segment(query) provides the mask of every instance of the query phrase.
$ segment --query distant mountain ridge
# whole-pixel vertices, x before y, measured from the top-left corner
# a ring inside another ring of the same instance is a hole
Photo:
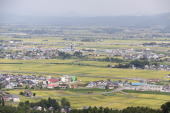
[[[124,16],[106,17],[52,17],[38,16],[34,17],[28,16],[9,16],[9,15],[4,16],[0,15],[0,23],[2,24],[6,23],[6,24],[10,23],[25,24],[50,24],[55,25],[53,24],[60,25],[104,25],[121,26],[144,26],[144,27],[157,25],[164,26],[170,26],[170,13],[164,13],[166,14],[162,14],[151,16]]]

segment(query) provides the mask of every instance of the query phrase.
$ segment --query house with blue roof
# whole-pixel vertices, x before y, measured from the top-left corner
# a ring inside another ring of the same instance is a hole
[[[147,85],[145,83],[131,83],[132,86],[140,86]]]

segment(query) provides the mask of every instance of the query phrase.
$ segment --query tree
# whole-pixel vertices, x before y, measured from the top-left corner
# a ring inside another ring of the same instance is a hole
[[[167,102],[161,106],[161,108],[163,112],[164,113],[170,113],[170,102]]]
[[[73,56],[80,57],[84,56],[83,55],[83,53],[79,51],[75,51],[77,52],[74,52]]]
[[[130,62],[131,67],[133,65],[138,68],[144,68],[146,66],[144,65],[149,65],[149,62],[146,60],[135,60],[133,61]]]
[[[112,67],[112,65],[108,64],[107,67]]]
[[[64,53],[66,52],[59,51],[58,54],[62,59],[67,59],[71,57],[72,56],[68,53]]]
[[[5,103],[4,98],[1,94],[0,96],[0,105],[5,106]]]
[[[0,89],[2,89],[2,84],[0,84]]]
[[[70,107],[70,103],[66,98],[62,98],[61,101],[61,106],[64,108],[69,108]]]
[[[25,113],[29,112],[31,108],[30,107],[30,102],[28,101],[24,102],[20,102],[18,108],[19,109],[23,109],[21,110],[25,111]]]
[[[29,89],[29,86],[27,85],[26,84],[25,89]]]
[[[59,103],[54,99],[48,98],[48,104],[49,104],[48,108],[51,107],[53,107],[53,109],[59,111],[60,109]]]
[[[33,96],[36,96],[36,93],[33,93]]]
[[[24,93],[22,92],[18,93],[21,95],[24,95]]]

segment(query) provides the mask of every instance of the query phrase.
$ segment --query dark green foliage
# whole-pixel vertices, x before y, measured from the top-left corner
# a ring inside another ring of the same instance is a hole
[[[60,106],[58,102],[54,99],[48,98],[48,100],[42,100],[39,102],[35,103],[31,103],[30,105],[32,108],[36,106],[41,106],[43,108],[47,109],[51,107],[56,111],[59,111],[61,107]]]
[[[9,106],[0,106],[0,113],[22,113],[18,111],[17,108]]]
[[[136,60],[132,61],[128,64],[132,66],[133,65],[138,68],[144,68],[146,66],[144,65],[149,65],[149,61],[145,60]]]
[[[79,58],[83,57],[83,53],[79,51],[75,51],[77,52],[74,52],[73,56],[79,57]]]
[[[145,60],[134,60],[128,63],[122,63],[124,64],[120,63],[114,67],[118,68],[129,68],[133,66],[135,67],[144,69],[145,67],[145,65],[149,65],[149,61]]]
[[[116,68],[129,68],[131,66],[128,64],[124,64],[118,63],[120,64],[113,66]]]
[[[33,93],[33,96],[36,96],[36,93]]]
[[[169,95],[170,93],[168,92],[162,92],[148,91],[144,91],[130,90],[123,90],[123,92],[130,93],[137,93],[144,94],[148,94],[161,95]]]
[[[121,110],[116,110],[108,108],[98,107],[100,108],[95,107],[91,108],[90,106],[88,109],[78,110],[72,110],[71,113],[163,113],[159,110],[155,110],[150,108],[144,107],[129,107],[125,109]]]
[[[59,51],[58,53],[59,57],[61,57],[63,59],[67,59],[71,58],[71,54]]]
[[[152,109],[151,108],[143,107],[129,107],[127,108],[122,110],[122,113],[161,113],[161,111]]]
[[[62,98],[61,101],[61,106],[64,108],[69,108],[70,107],[70,103],[66,98]]]
[[[124,60],[117,58],[115,58],[111,57],[113,58],[108,57],[106,58],[100,59],[96,59],[99,61],[112,62],[119,63],[124,62]]]
[[[19,103],[18,107],[6,106],[4,106],[0,105],[0,113],[61,113],[61,108],[64,109],[62,108],[66,109],[66,112],[67,113],[170,113],[170,102],[168,102],[164,104],[161,106],[161,110],[153,109],[146,107],[129,107],[122,110],[117,110],[109,108],[99,107],[84,107],[84,109],[74,109],[69,111],[67,108],[71,107],[70,106],[70,102],[67,99],[63,98],[62,98],[60,102],[62,104],[58,105],[60,104],[54,99],[49,98],[46,100],[42,100],[39,102],[35,103],[31,103],[28,101]],[[33,109],[38,106],[40,106],[44,109],[40,110]],[[53,109],[48,109],[51,107],[53,107]]]
[[[21,95],[24,95],[24,93],[22,92],[18,93]]]
[[[161,108],[163,112],[164,113],[170,113],[170,102],[167,102],[161,106]]]
[[[0,105],[5,106],[5,102],[3,97],[4,96],[0,95]]]

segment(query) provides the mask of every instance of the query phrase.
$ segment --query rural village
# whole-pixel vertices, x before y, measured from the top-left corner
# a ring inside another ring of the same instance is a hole
[[[152,28],[135,28],[108,26],[74,26],[40,25],[3,25],[0,29],[0,100],[10,106],[20,106],[21,103],[39,103],[30,109],[41,111],[51,110],[55,108],[50,106],[44,109],[41,103],[46,103],[54,101],[58,102],[61,106],[61,100],[64,98],[69,100],[72,105],[60,110],[64,113],[68,113],[72,107],[72,109],[88,109],[89,106],[95,106],[99,107],[101,106],[118,109],[122,109],[131,106],[149,106],[152,108],[158,108],[165,102],[169,101],[170,87],[170,52],[168,48],[170,47],[169,33],[162,32],[162,27]]]
[[[139,80],[138,82],[130,82],[127,80],[123,81],[119,80],[115,81],[111,80],[106,80],[92,81],[87,83],[81,84],[80,83],[81,80],[78,80],[76,76],[62,75],[64,76],[59,77],[41,76],[31,75],[11,74],[0,74],[0,86],[2,90],[0,91],[0,95],[3,97],[5,101],[20,102],[20,98],[19,95],[10,94],[4,91],[7,90],[20,89],[24,89],[24,92],[20,92],[20,95],[28,97],[31,97],[29,98],[36,96],[36,94],[31,92],[29,89],[41,89],[39,90],[48,89],[58,90],[63,89],[80,89],[87,88],[92,89],[90,88],[97,89],[105,89],[106,91],[106,93],[112,93],[121,91],[126,90],[145,91],[163,92],[167,92],[170,93],[170,85],[156,85],[162,80],[156,79]]]
[[[170,113],[170,0],[0,0],[0,113]]]
[[[99,56],[97,57],[104,56],[109,58],[107,60],[113,62],[109,59],[114,57],[118,57],[122,58],[117,60],[124,60],[124,62],[129,61],[140,60],[144,60],[149,61],[144,66],[140,67],[133,65],[133,64],[129,66],[119,66],[114,66],[110,65],[109,67],[117,68],[121,68],[123,67],[136,69],[137,68],[153,70],[170,70],[170,65],[167,65],[162,63],[161,62],[169,62],[170,58],[169,54],[162,53],[158,53],[153,50],[149,48],[143,49],[135,49],[131,48],[123,49],[95,49],[89,48],[77,49],[78,45],[62,43],[62,44],[66,46],[65,48],[43,48],[44,44],[34,44],[33,42],[27,43],[25,43],[21,40],[10,40],[8,41],[0,40],[0,58],[3,59],[17,59],[22,60],[41,59],[55,59],[59,58],[68,59],[72,56],[74,57],[85,58],[88,60],[97,60],[95,59],[90,59],[87,57],[94,56],[94,57]],[[33,48],[29,47],[33,45],[38,45],[38,46]],[[146,46],[145,42],[143,45],[137,45],[140,46]],[[150,63],[149,62],[160,62],[160,63]],[[54,44],[55,45],[59,43]]]

